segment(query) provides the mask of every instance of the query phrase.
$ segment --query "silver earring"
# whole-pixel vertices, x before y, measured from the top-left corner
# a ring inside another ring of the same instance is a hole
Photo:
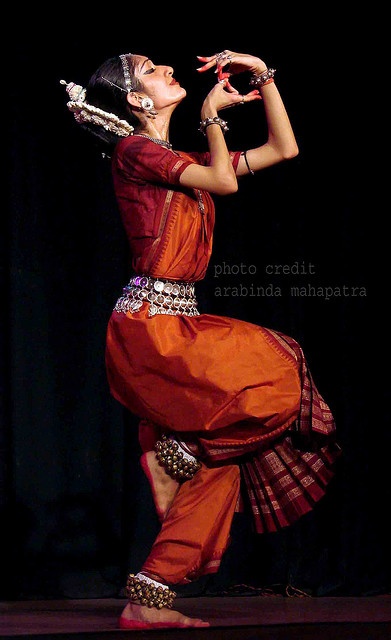
[[[141,99],[140,105],[143,110],[149,112],[153,110],[154,106],[154,104],[151,98],[147,97],[145,97]]]

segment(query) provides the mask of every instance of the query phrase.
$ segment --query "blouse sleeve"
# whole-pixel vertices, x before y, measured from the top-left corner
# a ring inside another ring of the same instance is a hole
[[[130,136],[119,143],[117,146],[113,160],[117,170],[124,178],[129,177],[140,182],[146,182],[160,184],[167,184],[178,185],[180,176],[186,167],[194,163],[193,159],[183,157],[177,153],[140,136]]]
[[[144,137],[135,135],[125,138],[118,143],[112,160],[116,170],[122,178],[130,178],[141,183],[149,183],[173,185],[178,185],[181,174],[189,165],[195,163],[207,166],[210,161],[210,152],[179,153],[165,148]],[[230,151],[230,155],[235,172],[236,171],[241,151]]]
[[[210,164],[210,152],[194,152],[187,154],[197,163],[206,166]],[[237,171],[237,168],[242,151],[229,151],[230,158],[235,172]]]

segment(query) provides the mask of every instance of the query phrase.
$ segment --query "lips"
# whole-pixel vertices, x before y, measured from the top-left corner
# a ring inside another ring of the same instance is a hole
[[[170,84],[171,85],[177,85],[180,83],[178,82],[173,78]]]

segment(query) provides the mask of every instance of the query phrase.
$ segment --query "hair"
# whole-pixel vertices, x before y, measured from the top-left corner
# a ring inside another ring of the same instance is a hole
[[[127,100],[127,90],[125,82],[122,64],[120,57],[116,56],[105,61],[95,72],[91,77],[86,88],[86,102],[98,108],[108,112],[113,113],[121,119],[125,120],[135,128],[139,125],[139,121],[132,111]],[[93,124],[85,123],[82,127],[98,139],[103,150],[111,152],[119,139],[117,135]],[[134,76],[135,62],[129,53],[127,57],[131,82],[132,86],[135,91],[142,91],[143,87],[141,81]]]

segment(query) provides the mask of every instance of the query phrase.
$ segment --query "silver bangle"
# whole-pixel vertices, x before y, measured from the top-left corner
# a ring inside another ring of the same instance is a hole
[[[259,74],[253,74],[250,80],[250,85],[258,87],[261,87],[266,84],[269,80],[273,79],[275,74],[276,70],[271,68],[269,70],[269,68]]]
[[[228,129],[227,122],[222,119],[218,117],[209,117],[200,122],[200,124],[199,131],[205,135],[206,135],[206,128],[212,124],[216,124],[220,126],[224,134],[225,134]]]

